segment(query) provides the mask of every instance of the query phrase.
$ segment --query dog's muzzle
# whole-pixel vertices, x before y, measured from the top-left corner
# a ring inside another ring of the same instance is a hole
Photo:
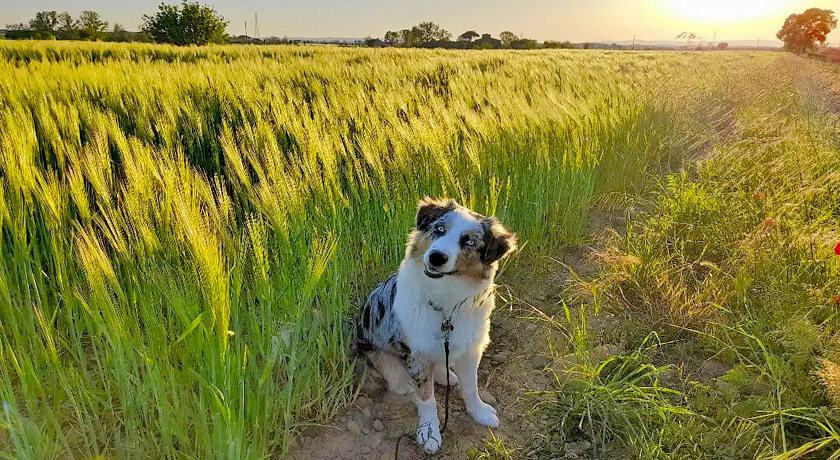
[[[424,267],[424,272],[427,277],[434,279],[439,279],[445,276],[449,275],[453,275],[457,274],[457,270],[455,270],[448,272],[433,272],[429,270],[430,269]]]

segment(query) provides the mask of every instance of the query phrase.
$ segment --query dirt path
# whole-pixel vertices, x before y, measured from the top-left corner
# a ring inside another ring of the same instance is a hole
[[[501,425],[491,433],[505,441],[507,446],[527,447],[537,435],[539,422],[528,412],[534,402],[527,402],[526,391],[549,389],[551,378],[542,370],[550,361],[546,356],[549,352],[545,325],[534,317],[532,306],[542,310],[551,309],[556,305],[564,276],[556,269],[561,263],[542,263],[552,267],[540,269],[520,264],[499,280],[501,287],[491,331],[491,344],[482,360],[479,372],[479,390],[484,392],[484,401],[492,402],[499,412]],[[415,407],[409,398],[386,392],[370,392],[360,395],[351,408],[326,427],[306,430],[285,458],[307,460],[394,459],[395,442],[401,435],[413,433],[417,415]],[[466,412],[457,387],[453,389],[450,398],[449,426],[443,437],[443,449],[433,458],[446,459],[465,459],[470,449],[482,449],[491,432],[488,428],[476,424]],[[403,439],[400,445],[400,460],[428,458],[411,440]],[[444,386],[437,385],[436,393],[442,423],[443,419]]]
[[[552,257],[543,256],[539,260],[521,261],[510,268],[497,280],[500,285],[496,310],[492,318],[491,343],[482,360],[479,372],[479,390],[491,394],[492,398],[481,395],[487,402],[494,400],[501,422],[499,429],[491,430],[475,423],[466,412],[457,387],[451,392],[449,426],[443,436],[443,448],[433,458],[445,460],[466,459],[471,449],[482,450],[486,440],[495,435],[505,441],[506,448],[519,448],[519,456],[526,454],[539,439],[541,422],[531,411],[535,401],[529,400],[526,392],[552,389],[553,377],[543,369],[551,362],[549,344],[551,339],[559,338],[535,313],[535,309],[552,315],[561,309],[563,287],[568,275],[567,266],[585,274],[589,267],[584,261],[588,248],[580,247],[561,251]],[[349,409],[326,427],[305,430],[284,459],[307,460],[352,460],[359,459],[394,460],[396,439],[405,434],[411,435],[411,440],[404,438],[400,444],[400,460],[429,459],[412,440],[417,417],[416,409],[410,398],[385,391],[372,391],[361,394]],[[624,223],[618,213],[591,210],[588,235],[596,235],[607,227],[621,229]],[[442,424],[444,409],[444,387],[436,384],[436,395]],[[603,329],[604,325],[593,324],[593,329]]]

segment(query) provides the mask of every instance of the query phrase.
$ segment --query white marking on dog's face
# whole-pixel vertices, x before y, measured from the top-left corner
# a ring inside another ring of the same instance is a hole
[[[433,223],[428,231],[432,242],[423,256],[423,260],[427,276],[434,278],[449,274],[455,274],[459,256],[465,251],[472,251],[483,244],[482,238],[484,230],[478,216],[466,209],[459,207],[447,213]]]

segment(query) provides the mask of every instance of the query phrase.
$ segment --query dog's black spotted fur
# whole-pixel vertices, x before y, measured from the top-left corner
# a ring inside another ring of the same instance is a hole
[[[356,349],[363,354],[375,351],[389,353],[404,361],[409,374],[418,386],[423,384],[431,377],[432,365],[424,359],[412,354],[411,350],[406,341],[403,328],[393,309],[397,288],[397,277],[395,273],[385,281],[381,283],[370,293],[364,306],[356,320]]]
[[[359,351],[368,352],[375,350],[387,351],[397,355],[410,351],[402,340],[402,327],[392,308],[397,289],[397,276],[395,273],[385,281],[379,284],[370,294],[356,321],[356,344]]]

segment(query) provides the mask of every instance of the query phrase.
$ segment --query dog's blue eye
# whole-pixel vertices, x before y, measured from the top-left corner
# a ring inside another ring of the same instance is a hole
[[[475,241],[471,240],[467,240],[465,243],[466,245],[472,247],[476,245]]]
[[[435,232],[439,234],[441,234],[445,233],[446,229],[445,226],[441,225],[437,225],[439,226],[435,227]]]

